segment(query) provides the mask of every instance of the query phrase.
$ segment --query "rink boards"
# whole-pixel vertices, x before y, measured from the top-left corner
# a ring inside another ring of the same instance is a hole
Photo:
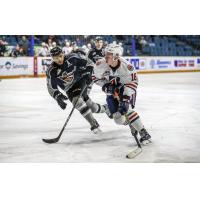
[[[200,57],[123,57],[126,59],[132,64],[139,73],[162,73],[169,72],[195,72],[200,71]],[[51,57],[20,57],[16,58],[8,57],[0,57],[0,78],[10,78],[33,77],[44,77],[45,75],[46,68],[50,65],[51,61]]]

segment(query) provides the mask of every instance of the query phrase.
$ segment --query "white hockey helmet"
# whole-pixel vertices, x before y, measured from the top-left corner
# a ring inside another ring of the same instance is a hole
[[[108,53],[112,53],[114,58],[115,59],[116,59],[120,56],[122,56],[122,49],[120,45],[116,44],[108,44],[106,48],[105,49],[105,54]]]

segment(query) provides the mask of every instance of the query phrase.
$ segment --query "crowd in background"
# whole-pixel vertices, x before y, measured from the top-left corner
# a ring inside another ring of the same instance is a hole
[[[23,56],[29,56],[30,45],[29,36],[0,36],[0,56],[10,56],[14,57]]]
[[[62,48],[64,53],[67,54],[76,49],[81,48],[88,54],[89,50],[95,47],[95,40],[96,36],[94,35],[78,35],[74,36],[66,35],[65,36],[61,35],[35,35],[34,38],[34,55],[37,56],[49,56],[49,53],[52,47],[58,46]],[[0,56],[10,56],[14,57],[23,56],[31,56],[30,50],[31,48],[31,36],[0,36]],[[132,55],[131,49],[132,41],[132,36],[100,36],[103,38],[104,46],[105,46],[109,43],[115,43],[121,45],[124,49],[124,53],[127,55]]]
[[[56,40],[56,38],[48,37],[49,38],[45,41],[44,39],[43,41],[38,49],[36,53],[37,56],[47,56],[51,55],[49,53],[52,48],[56,46],[62,47],[64,54],[68,54],[72,52],[73,51],[75,51],[80,48],[87,54],[91,49],[95,47],[95,41],[93,38],[89,40],[85,40],[85,44],[78,36],[76,39],[77,40],[70,40],[69,38],[65,38],[64,41],[60,42],[60,40]],[[123,44],[122,42],[118,42],[114,40],[113,39],[112,43],[119,44],[122,48],[123,50]],[[108,42],[104,40],[103,39],[104,46],[106,46]]]
[[[96,36],[92,35],[93,36],[82,35],[84,36],[47,36],[49,37],[41,36],[37,36],[36,39],[37,43],[36,46],[41,46],[36,51],[36,55],[39,56],[49,56],[49,53],[50,49],[56,46],[62,47],[63,52],[66,54],[67,54],[80,48],[85,51],[86,54],[93,48],[95,47],[95,40]],[[121,45],[121,46],[123,49],[125,44],[126,47],[128,45],[126,44],[125,43],[127,41],[121,40],[120,41],[117,37],[111,36],[102,36],[100,37],[104,40],[103,41],[105,47],[108,43],[115,43]],[[131,55],[131,52],[127,51],[126,52],[127,55]],[[131,46],[132,45],[130,41],[129,46]],[[123,45],[123,42],[121,41],[124,41],[124,43]],[[131,38],[131,36],[128,37]]]
[[[101,35],[105,46],[109,43],[115,43],[121,45],[123,48],[123,55],[126,56],[191,56],[200,56],[200,36],[196,35],[175,36],[168,36],[160,35],[162,36],[150,35],[139,36],[137,35],[133,36],[129,35]],[[67,54],[74,50],[78,48],[82,48],[87,54],[90,49],[94,47],[96,35],[41,35],[29,36],[12,35],[8,36],[0,36],[0,57],[7,56],[17,57],[20,56],[49,56],[49,52],[52,47],[58,46],[62,48],[64,53]]]

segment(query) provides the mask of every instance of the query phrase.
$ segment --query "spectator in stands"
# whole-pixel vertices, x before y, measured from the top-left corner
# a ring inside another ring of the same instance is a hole
[[[92,48],[92,45],[89,43],[88,42],[87,47],[87,48],[89,52]]]
[[[25,56],[23,48],[18,45],[20,44],[17,44],[15,48],[13,48],[10,54],[10,56],[15,57],[21,56]]]
[[[122,54],[123,56],[124,50],[123,45],[121,41],[119,44],[121,46]]]
[[[25,56],[28,56],[28,52],[29,42],[27,38],[25,37],[27,36],[22,36],[22,38],[20,42],[19,41],[19,45],[23,50]]]
[[[65,44],[65,45],[62,50],[65,55],[69,54],[72,50],[72,47],[70,47],[70,44],[66,39]]]
[[[80,46],[78,47],[82,46],[82,42],[79,36],[75,39],[77,40],[75,41],[77,46]]]
[[[52,44],[53,42],[51,38],[48,38],[47,45],[48,45],[48,49],[51,50],[52,48]]]
[[[43,41],[41,45],[43,46],[39,49],[37,56],[46,57],[50,55],[48,47],[48,45],[44,42]]]
[[[72,51],[76,51],[78,48],[77,44],[75,43],[77,42],[72,42],[71,47],[72,47]]]
[[[142,51],[143,47],[146,47],[144,46],[148,45],[148,43],[142,35],[139,41],[140,47]]]
[[[56,47],[57,45],[57,43],[55,42],[52,43],[52,48]]]
[[[2,40],[1,38],[0,40],[0,57],[3,57],[7,50],[6,48],[7,42]]]

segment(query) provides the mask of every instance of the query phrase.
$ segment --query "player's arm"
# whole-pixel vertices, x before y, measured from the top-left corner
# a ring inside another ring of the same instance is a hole
[[[120,98],[119,106],[118,110],[122,115],[126,114],[129,108],[129,106],[130,100],[134,97],[132,96],[136,96],[137,85],[138,85],[137,75],[134,70],[130,69],[132,70],[128,70],[126,76],[122,77],[124,83],[123,88],[124,90],[122,96]]]
[[[53,73],[53,69],[51,66],[47,71],[46,75],[47,77],[47,86],[49,94],[54,98],[56,98],[54,97],[60,93],[60,91],[58,90],[56,78]]]
[[[92,76],[94,65],[94,64],[91,60],[86,58],[86,56],[82,55],[77,56],[79,57],[75,57],[73,61],[77,67],[78,72],[79,71],[81,78],[83,78],[86,82],[89,85],[92,81]]]
[[[102,63],[102,60],[98,60],[100,61],[96,61],[98,62],[95,64],[92,76],[92,78],[95,84],[96,84],[101,87],[102,87],[107,83],[109,82],[104,76],[103,74],[105,73],[103,61]]]
[[[47,74],[47,88],[49,93],[57,102],[59,106],[63,109],[65,109],[67,104],[63,101],[68,99],[67,98],[67,97],[62,94],[58,89],[57,84],[57,80],[53,73],[53,68],[50,68],[50,70],[48,70],[46,76]]]
[[[123,77],[125,85],[124,83],[124,93],[122,94],[129,96],[129,97],[136,93],[137,88],[138,84],[138,79],[137,74],[134,70],[132,71],[133,70],[128,70],[127,75],[126,77]]]

